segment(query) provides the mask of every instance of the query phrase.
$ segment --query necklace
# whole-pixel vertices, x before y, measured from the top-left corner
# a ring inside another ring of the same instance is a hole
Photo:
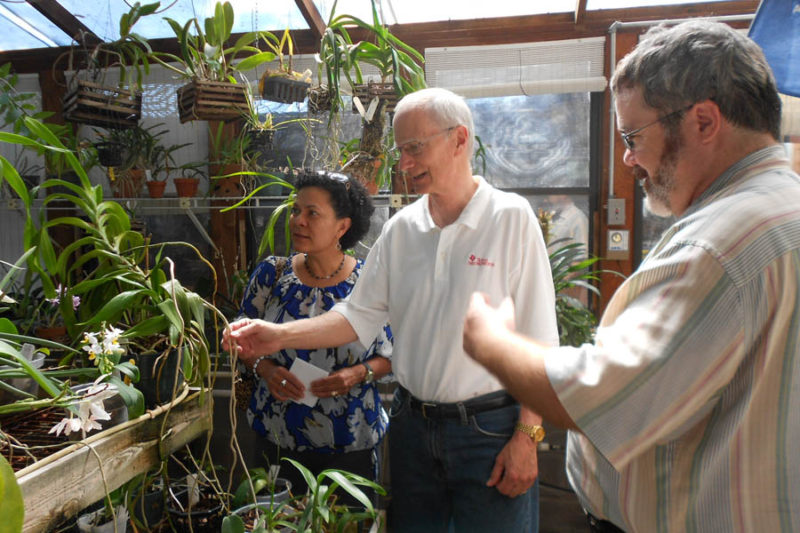
[[[329,275],[325,276],[318,276],[313,273],[310,268],[308,262],[308,255],[304,253],[304,258],[305,260],[304,265],[306,270],[311,277],[317,280],[327,280],[332,278],[338,274],[344,266],[346,255],[342,253],[342,258],[340,263],[334,272]]]

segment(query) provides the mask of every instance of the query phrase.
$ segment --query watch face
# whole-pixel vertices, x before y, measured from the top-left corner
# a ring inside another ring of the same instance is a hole
[[[536,442],[540,442],[544,439],[545,435],[544,427],[538,426],[534,429],[535,438]]]

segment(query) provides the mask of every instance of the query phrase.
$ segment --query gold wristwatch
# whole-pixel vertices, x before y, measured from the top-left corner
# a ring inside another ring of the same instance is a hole
[[[531,425],[520,423],[516,423],[515,429],[529,436],[535,443],[539,443],[544,439],[546,434],[544,428],[540,425]]]
[[[364,380],[363,378],[363,383],[367,384],[371,384],[374,380],[374,372],[371,366],[366,362],[361,362],[361,366],[362,364],[364,366],[366,370],[366,374]]]

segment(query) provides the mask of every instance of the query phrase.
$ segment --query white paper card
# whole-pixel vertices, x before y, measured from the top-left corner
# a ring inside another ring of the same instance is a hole
[[[323,378],[328,376],[328,372],[301,359],[296,358],[289,370],[302,382],[305,387],[305,396],[298,402],[310,406],[314,406],[319,399],[310,392],[310,383],[318,379]]]

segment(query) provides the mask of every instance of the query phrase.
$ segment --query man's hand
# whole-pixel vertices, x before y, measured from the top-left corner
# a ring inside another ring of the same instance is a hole
[[[463,338],[464,349],[470,357],[482,364],[487,352],[484,347],[493,345],[492,337],[501,337],[514,329],[514,304],[510,298],[505,298],[498,308],[493,308],[488,302],[488,297],[482,293],[476,292],[472,294],[469,307],[465,318]]]
[[[223,332],[222,347],[232,353],[238,350],[238,358],[249,367],[259,355],[275,353],[281,348],[278,337],[278,333],[280,326],[263,320],[245,318],[234,322]]]
[[[530,437],[516,430],[513,435],[497,457],[487,485],[490,487],[494,486],[501,493],[509,497],[516,497],[526,492],[534,483],[538,475],[537,446]]]

